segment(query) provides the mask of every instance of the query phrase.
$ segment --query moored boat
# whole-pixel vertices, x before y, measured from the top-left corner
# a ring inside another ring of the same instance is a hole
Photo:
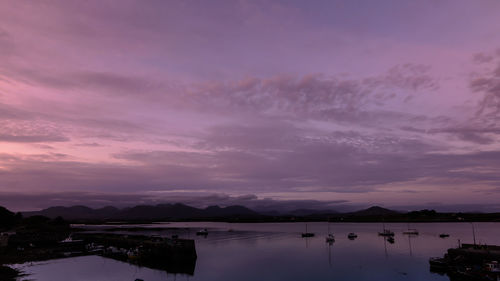
[[[378,233],[379,236],[382,236],[391,237],[395,235],[394,232],[390,231],[392,230],[387,229],[383,229],[383,231]]]
[[[419,235],[419,234],[418,230],[414,229],[408,229],[408,230],[403,232],[403,234],[410,235]]]
[[[335,242],[335,239],[333,234],[331,233],[330,232],[330,224],[328,221],[328,233],[325,240],[326,240],[327,243],[331,243]]]
[[[305,230],[306,230],[305,232],[301,234],[301,237],[305,238],[308,237],[313,237],[316,235],[313,233],[308,232],[307,228],[307,224],[305,225]]]
[[[205,227],[205,229],[197,231],[196,234],[196,235],[201,236],[206,236],[208,235],[208,231]]]
[[[378,233],[379,237],[380,236],[388,237],[393,236],[395,235],[393,231],[390,230],[385,228],[385,223],[383,223],[383,231]]]
[[[347,237],[352,240],[356,239],[358,237],[356,233],[351,232],[351,233],[348,234]]]
[[[327,238],[325,239],[327,243],[331,243],[335,242],[335,239],[333,234],[329,234],[325,237]]]

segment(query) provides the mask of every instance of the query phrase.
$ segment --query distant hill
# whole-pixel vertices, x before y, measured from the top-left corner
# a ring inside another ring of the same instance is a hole
[[[385,216],[401,214],[399,212],[381,207],[377,206],[374,206],[367,209],[361,210],[354,212],[349,213],[349,215],[358,216]]]
[[[153,206],[149,205],[143,205],[137,206],[130,208],[125,208],[115,215],[115,218],[120,219],[150,219],[154,220],[169,219],[194,218],[202,217],[203,213],[202,209],[191,207],[180,203],[178,204],[161,204]]]
[[[5,228],[7,228],[15,224],[21,218],[18,216],[16,216],[16,214],[3,207],[0,206],[0,229]]]
[[[114,217],[119,211],[117,208],[109,206],[97,209],[93,209],[85,206],[73,206],[69,207],[58,206],[52,207],[39,211],[29,212],[24,212],[22,216],[28,217],[38,215],[45,216],[51,218],[62,217],[66,219],[106,219]]]
[[[4,207],[0,206],[0,218],[9,218],[15,215],[14,214],[14,213],[10,211]]]
[[[286,214],[296,216],[306,216],[328,214],[338,214],[338,212],[330,210],[325,210],[307,209],[297,209],[292,211],[286,212]]]
[[[388,216],[400,214],[395,211],[376,206],[367,209],[349,213],[340,213],[330,210],[302,209],[298,209],[286,212],[257,212],[246,207],[237,205],[224,207],[216,206],[210,206],[206,208],[198,208],[179,203],[174,204],[142,205],[120,209],[109,206],[97,209],[93,209],[85,206],[76,206],[66,207],[60,206],[47,208],[40,211],[30,212],[24,212],[23,216],[28,217],[38,215],[54,218],[59,216],[71,220],[170,220],[223,218],[246,217],[285,216],[302,217],[333,218],[337,216],[365,217],[380,216]]]
[[[230,206],[223,208],[222,208],[218,206],[211,206],[204,209],[205,215],[205,216],[214,217],[236,216],[237,215],[253,216],[260,215],[260,214],[254,211],[243,206],[235,205],[231,206]]]
[[[60,207],[52,207],[39,211],[21,213],[27,219],[22,219],[20,212],[16,214],[0,206],[0,229],[6,229],[23,221],[28,222],[36,216],[43,216],[54,219],[60,216],[66,220],[109,221],[149,221],[188,220],[256,222],[275,222],[308,221],[353,222],[422,222],[489,221],[500,222],[500,213],[441,213],[434,210],[424,210],[408,212],[400,212],[377,206],[353,212],[341,213],[330,210],[300,209],[289,211],[268,211],[258,212],[239,205],[225,207],[215,206],[204,208],[197,208],[179,203],[174,204],[142,205],[119,209],[111,206],[95,209],[84,206]]]
[[[175,204],[142,205],[121,209],[113,207],[106,207],[98,209],[94,209],[84,206],[61,207],[61,206],[48,208],[40,211],[32,212],[24,212],[23,215],[27,217],[31,216],[40,215],[45,216],[50,218],[61,217],[72,220],[78,219],[89,220],[104,220],[108,219],[127,220],[153,220],[211,218],[225,217],[254,216],[260,216],[260,214],[245,207],[241,206],[230,206],[226,207],[212,206],[202,209],[189,206],[181,203]]]

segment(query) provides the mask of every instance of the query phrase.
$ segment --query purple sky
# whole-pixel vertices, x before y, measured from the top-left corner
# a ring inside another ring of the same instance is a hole
[[[54,205],[120,206],[180,201],[197,206],[239,204],[261,209],[312,208],[351,209],[375,204],[402,209],[431,208],[442,210],[469,210],[500,211],[500,63],[500,1],[400,1],[99,1],[0,1],[0,204],[15,210],[32,210]]]

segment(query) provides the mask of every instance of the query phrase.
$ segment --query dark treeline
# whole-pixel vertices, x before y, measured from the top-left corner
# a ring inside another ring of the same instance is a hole
[[[21,273],[16,270],[4,265],[4,264],[21,263],[28,261],[38,260],[40,255],[27,250],[34,247],[51,247],[69,235],[71,230],[70,223],[61,217],[51,218],[43,216],[37,216],[23,217],[21,213],[15,213],[10,211],[3,207],[0,207],[0,280],[9,281],[14,281],[18,279]]]
[[[20,213],[14,213],[5,208],[0,206],[0,230],[4,229],[8,229],[19,223],[22,219],[22,214]]]
[[[53,231],[57,232],[61,230],[69,230],[69,221],[67,221],[60,216],[54,218],[50,218],[45,216],[37,215],[27,217],[23,217],[23,216],[20,212],[16,213],[12,212],[5,208],[0,206],[0,232],[15,230],[18,232],[29,231],[33,230],[40,231]]]

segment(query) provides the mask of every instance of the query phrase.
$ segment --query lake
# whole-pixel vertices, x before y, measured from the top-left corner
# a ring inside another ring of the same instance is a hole
[[[386,223],[385,227],[395,232],[395,244],[390,244],[377,234],[383,227],[381,223],[330,223],[330,230],[335,236],[335,242],[330,245],[324,241],[328,231],[328,224],[324,222],[307,223],[308,231],[317,234],[311,238],[301,238],[301,233],[305,231],[306,223],[250,223],[246,224],[209,222],[177,222],[151,225],[139,225],[143,227],[154,227],[154,229],[141,231],[139,233],[169,236],[176,234],[181,238],[196,239],[197,258],[194,275],[182,274],[175,274],[133,265],[97,256],[88,256],[14,265],[29,275],[20,280],[55,281],[88,281],[92,280],[121,281],[140,279],[145,281],[176,280],[222,281],[229,280],[334,280],[338,281],[347,280],[450,280],[447,276],[429,272],[428,257],[442,256],[448,248],[457,247],[459,238],[463,243],[473,243],[472,228],[470,223],[414,223],[409,227],[419,229],[419,236],[410,236],[402,234],[409,226],[405,223]],[[500,223],[474,223],[477,243],[500,245]],[[207,228],[209,232],[208,237],[196,236],[195,232],[202,228]],[[358,238],[352,241],[346,237],[349,232],[358,233]],[[449,233],[449,238],[439,238],[439,234],[444,232]],[[91,229],[102,229],[106,226],[92,226]]]

